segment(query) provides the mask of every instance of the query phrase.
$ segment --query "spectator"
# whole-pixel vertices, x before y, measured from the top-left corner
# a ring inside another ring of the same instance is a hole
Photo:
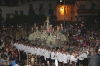
[[[93,56],[89,56],[90,60],[90,66],[99,66],[99,58],[96,52],[95,52]]]
[[[17,65],[16,64],[15,59],[13,58],[11,63],[12,65],[13,66]]]

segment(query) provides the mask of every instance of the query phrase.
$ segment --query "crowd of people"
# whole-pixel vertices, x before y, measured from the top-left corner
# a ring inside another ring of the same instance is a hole
[[[50,66],[55,65],[55,60],[58,60],[58,66],[76,66],[74,65],[78,66],[82,66],[80,65],[87,66],[89,65],[94,66],[100,66],[98,65],[99,63],[99,57],[95,51],[93,50],[92,46],[90,47],[84,47],[70,46],[66,45],[68,46],[65,45],[65,47],[56,47],[51,49],[50,47],[38,45],[26,44],[20,42],[14,43],[14,45],[20,52],[21,50],[20,54],[21,52],[21,59],[25,60],[24,61],[28,58],[26,57],[25,56],[29,53],[33,55],[36,55],[38,60],[37,64],[38,63],[41,62],[43,65],[48,66],[48,64],[52,65]],[[22,52],[23,50],[24,54],[22,54]]]
[[[66,42],[64,43],[66,44],[56,47],[50,47],[45,44],[45,45],[38,44],[34,44],[30,43],[31,42],[27,39],[28,37],[31,32],[31,31],[26,32],[29,34],[27,34],[28,36],[23,38],[22,36],[20,39],[16,39],[17,35],[16,37],[16,30],[6,30],[8,31],[4,30],[0,31],[0,36],[1,34],[0,41],[0,65],[3,66],[16,66],[21,65],[19,66],[27,65],[26,60],[27,60],[27,56],[29,53],[37,56],[37,60],[38,60],[37,64],[43,65],[46,66],[50,65],[51,66],[56,64],[57,66],[57,63],[55,63],[55,60],[59,61],[58,62],[58,66],[88,66],[88,65],[93,66],[100,66],[100,32],[99,30],[95,30],[91,29],[91,30],[84,27],[79,28],[75,28],[69,25],[66,25],[66,31],[68,31],[68,40],[70,41]]]

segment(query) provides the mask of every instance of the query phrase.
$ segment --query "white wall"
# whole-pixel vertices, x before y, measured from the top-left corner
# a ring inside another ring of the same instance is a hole
[[[7,14],[11,14],[15,12],[16,11],[18,11],[20,14],[20,11],[23,11],[25,15],[28,15],[29,4],[24,4],[26,5],[21,5],[17,7],[10,7],[4,6],[0,6],[0,8],[2,11],[2,15],[5,19],[6,15]],[[52,4],[52,8],[54,8],[56,5],[56,1],[38,1],[30,3],[34,5],[33,6],[34,9],[39,8],[39,4],[44,4],[45,14],[46,15],[48,16],[48,4]],[[36,10],[35,13],[38,14],[38,10]],[[54,15],[56,10],[55,8]]]

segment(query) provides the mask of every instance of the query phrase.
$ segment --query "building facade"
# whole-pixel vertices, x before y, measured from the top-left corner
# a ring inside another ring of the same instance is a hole
[[[75,16],[78,17],[76,16],[83,17],[89,15],[99,15],[100,13],[100,0],[76,0],[75,7]]]
[[[19,6],[13,7],[4,6],[0,6],[0,8],[2,11],[2,17],[6,18],[7,16],[7,14],[12,14],[16,13],[20,14],[23,10],[23,13],[26,15],[35,13],[33,14],[43,14],[47,16],[51,15],[55,15],[57,16],[57,20],[64,20],[64,16],[65,17],[67,21],[72,21],[76,20],[77,17],[89,15],[99,15],[100,13],[100,0],[76,0],[76,2],[72,4],[66,4],[64,5],[63,1],[62,4],[59,4],[56,0],[46,1],[41,0],[43,1],[38,1],[32,2],[29,4],[19,4]],[[64,1],[69,1],[67,0],[66,0]],[[68,0],[70,1],[72,0]]]
[[[24,11],[22,12],[26,15],[35,13],[36,14],[43,14],[47,16],[52,15],[56,15],[57,16],[57,20],[64,20],[64,15],[66,19],[66,20],[71,21],[69,20],[74,20],[75,14],[75,10],[74,12],[75,8],[74,9],[75,5],[73,4],[65,5],[65,11],[64,8],[64,4],[59,4],[56,0],[52,1],[54,0],[49,1],[45,1],[41,0],[43,1],[38,1],[32,2],[29,4],[23,4],[25,5],[21,4],[19,6],[13,7],[4,6],[0,6],[0,8],[2,11],[2,15],[5,19],[7,16],[7,14],[14,14],[15,13],[20,14],[20,12]]]
[[[22,10],[25,15],[26,15],[34,13],[37,14],[43,14],[47,16],[52,14],[55,15],[56,15],[56,8],[57,2],[55,1],[34,1],[36,2],[32,2],[27,4],[21,4],[18,6],[13,7],[5,6],[0,6],[0,8],[2,11],[2,17],[6,18],[6,15],[9,14],[14,14],[16,11],[19,15]]]

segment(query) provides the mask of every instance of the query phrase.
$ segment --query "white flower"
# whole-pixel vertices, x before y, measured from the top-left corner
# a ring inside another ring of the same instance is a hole
[[[61,33],[60,31],[55,31],[54,33],[50,33],[50,35],[48,35],[48,34],[45,29],[43,32],[41,32],[37,30],[37,31],[32,33],[32,34],[29,35],[28,39],[31,41],[35,41],[37,39],[44,41],[45,40],[47,44],[56,44],[57,40],[58,39],[63,42],[67,41],[66,35]]]
[[[55,44],[56,42],[56,36],[53,36],[50,32],[50,36],[47,37],[46,43],[49,44]]]
[[[40,38],[41,32],[37,30],[38,31],[31,33],[33,34],[30,34],[28,39],[31,40],[29,41],[35,40]]]
[[[46,40],[48,35],[46,31],[42,31],[44,32],[41,32],[40,38],[42,39],[40,40]]]
[[[66,36],[63,34],[61,34],[61,41],[67,41]]]

